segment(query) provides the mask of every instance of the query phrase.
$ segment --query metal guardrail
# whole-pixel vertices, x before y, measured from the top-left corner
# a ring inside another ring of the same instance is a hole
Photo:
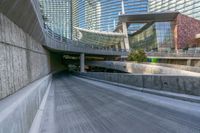
[[[199,57],[200,59],[200,51],[197,51],[193,50],[195,51],[189,50],[191,51],[179,52],[178,53],[172,52],[155,52],[147,53],[149,52],[145,53],[148,55],[146,56],[159,57]]]

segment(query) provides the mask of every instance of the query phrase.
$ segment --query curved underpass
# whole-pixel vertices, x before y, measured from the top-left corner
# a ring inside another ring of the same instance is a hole
[[[132,132],[141,133],[199,133],[200,131],[200,105],[196,103],[192,103],[154,95],[140,92],[95,81],[67,75],[63,73],[64,74],[58,74],[53,77],[52,85],[50,91],[44,111],[40,128],[40,133],[134,133]]]

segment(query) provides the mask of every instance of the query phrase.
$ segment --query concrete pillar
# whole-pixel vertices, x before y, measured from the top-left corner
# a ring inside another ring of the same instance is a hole
[[[81,53],[80,58],[80,72],[85,72],[85,54],[83,53]]]
[[[125,34],[124,43],[125,49],[128,50],[130,49],[128,37],[128,33],[127,26],[126,22],[122,22],[123,33]]]
[[[125,49],[124,43],[123,39],[120,43],[121,47],[121,49]]]
[[[119,46],[117,45],[115,45],[115,49],[118,50],[119,48]]]
[[[192,61],[193,60],[189,59],[187,61],[187,66],[191,66]]]

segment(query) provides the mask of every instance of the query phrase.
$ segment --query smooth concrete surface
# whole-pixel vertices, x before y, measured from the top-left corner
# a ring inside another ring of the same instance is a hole
[[[185,59],[176,59],[164,58],[166,59],[162,58],[157,58],[159,63],[171,64],[178,65],[184,65],[190,67],[196,67],[200,68],[200,57],[196,57],[196,59],[190,59],[190,57],[185,57]]]
[[[41,44],[36,41],[26,33],[14,23],[1,13],[0,14],[0,99],[1,99],[16,92],[17,91],[30,83],[42,77],[47,75],[50,71],[50,61],[49,52],[44,49]]]
[[[123,32],[126,36],[124,39],[124,45],[126,50],[129,51],[130,49],[129,41],[128,36],[128,32],[127,23],[123,22],[122,23],[122,28]]]
[[[187,76],[167,75],[154,75],[134,74],[130,74],[118,73],[114,73],[94,72],[88,72],[86,73],[81,73],[81,75],[109,81],[125,84],[143,88],[147,88],[156,90],[160,90],[165,91],[191,95],[200,96],[200,76]]]
[[[148,64],[158,66],[162,66],[170,68],[175,68],[176,69],[188,71],[200,73],[200,67],[182,65],[171,64],[165,63],[142,63],[144,64]]]
[[[45,41],[45,38],[43,32],[43,25],[44,25],[41,14],[40,10],[39,1],[37,0],[0,0],[0,12],[4,14],[6,16],[13,22],[20,27],[23,31],[27,33],[36,40],[40,43],[42,43],[42,45]]]
[[[86,54],[82,53],[80,55],[80,72],[85,72],[85,55]]]
[[[35,117],[32,123],[31,127],[29,131],[29,133],[38,133],[40,128],[41,120],[44,110],[48,95],[49,95],[49,93],[51,85],[52,82],[51,81],[48,85],[48,86],[45,93],[43,97],[40,105],[36,115],[35,116]]]
[[[118,87],[98,82],[65,75],[67,74],[59,74],[54,76],[51,89],[47,101],[42,119],[42,123],[40,127],[40,133],[134,133],[132,132],[139,133],[200,133],[200,104],[193,103],[144,93],[120,87]]]
[[[0,133],[28,133],[36,114],[39,108],[41,102],[46,91],[48,85],[51,81],[52,77],[51,75],[48,75],[34,82],[23,88],[14,94],[1,100],[0,101]]]
[[[132,62],[110,61],[92,61],[90,62],[86,62],[86,65],[91,66],[101,67],[106,68],[117,70],[119,70],[125,72],[139,74],[170,74],[175,75],[196,76],[200,76],[200,73],[192,72],[178,69],[174,68],[171,68],[163,66],[158,66],[149,64],[145,64]]]
[[[185,94],[176,93],[164,91],[151,89],[149,88],[136,87],[136,86],[129,85],[116,82],[113,82],[105,80],[89,77],[88,76],[78,75],[79,78],[84,78],[85,80],[87,79],[100,82],[112,85],[119,87],[121,87],[133,90],[142,92],[156,95],[161,96],[172,98],[180,100],[188,101],[191,102],[200,103],[200,96],[189,95]]]

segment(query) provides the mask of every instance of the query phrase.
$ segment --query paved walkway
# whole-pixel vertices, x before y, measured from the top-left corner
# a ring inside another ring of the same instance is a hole
[[[187,112],[187,106],[189,111],[194,105],[194,109],[200,109],[200,105],[176,100],[174,100],[175,105],[177,101],[177,109],[168,107],[162,106],[158,104],[149,102],[148,98],[151,99],[157,99],[157,103],[162,103],[162,100],[166,101],[166,98],[163,99],[153,95],[144,93],[140,95],[141,92],[136,92],[132,90],[127,90],[127,89],[101,83],[95,86],[95,82],[83,80],[81,80],[72,76],[67,76],[63,74],[59,74],[54,76],[51,88],[47,101],[42,121],[40,128],[40,133],[200,133],[200,116],[198,117],[191,111]],[[185,111],[179,111],[178,107],[180,103],[186,104]],[[120,91],[112,91],[116,89]]]

